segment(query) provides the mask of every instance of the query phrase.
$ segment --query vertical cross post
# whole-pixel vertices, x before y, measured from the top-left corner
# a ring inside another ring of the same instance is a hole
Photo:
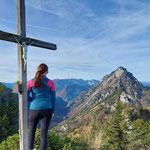
[[[25,64],[23,57],[23,47],[20,47],[22,46],[18,44],[18,65],[19,81],[22,87],[22,91],[23,92],[19,93],[19,132],[20,146],[20,150],[28,150],[28,134],[27,117],[27,86],[26,88],[27,82],[27,65],[25,65],[26,68],[24,69],[24,62]],[[25,17],[25,0],[17,0],[17,34],[25,37],[26,35]]]
[[[25,0],[17,0],[17,35],[12,33],[4,32],[0,30],[0,40],[2,40],[16,43],[20,42],[18,45],[18,64],[19,82],[19,86],[15,86],[20,89],[18,90],[14,90],[14,92],[19,92],[19,132],[20,146],[20,150],[28,150],[28,128],[27,121],[28,123],[27,114],[27,109],[28,111],[27,102],[27,58],[27,51],[26,46],[29,45],[37,47],[44,48],[51,50],[56,50],[58,45],[51,43],[32,38],[26,37],[26,33],[25,16]]]

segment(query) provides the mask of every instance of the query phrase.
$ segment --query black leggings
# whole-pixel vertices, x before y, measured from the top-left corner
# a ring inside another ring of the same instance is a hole
[[[29,150],[33,150],[35,135],[36,130],[37,126],[37,125],[40,119],[40,135],[41,141],[40,146],[40,150],[46,150],[47,148],[47,137],[49,125],[50,125],[50,121],[52,117],[52,109],[45,109],[41,110],[30,110],[29,115],[29,130],[30,128],[29,135]]]

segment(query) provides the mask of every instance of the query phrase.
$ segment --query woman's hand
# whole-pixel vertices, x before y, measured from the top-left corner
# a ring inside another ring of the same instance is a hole
[[[54,113],[52,113],[52,119],[54,117]]]

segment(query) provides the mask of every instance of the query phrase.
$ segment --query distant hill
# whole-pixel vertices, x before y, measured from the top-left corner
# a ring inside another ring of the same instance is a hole
[[[82,92],[87,90],[99,82],[98,80],[91,80],[75,79],[55,79],[53,80],[56,88],[56,95],[61,98],[65,101],[68,102],[75,98],[77,98],[80,94]]]
[[[141,82],[143,85],[144,86],[150,87],[150,82]]]
[[[13,89],[13,84],[17,83],[16,82],[10,83],[0,82],[1,83],[7,87],[8,88]]]

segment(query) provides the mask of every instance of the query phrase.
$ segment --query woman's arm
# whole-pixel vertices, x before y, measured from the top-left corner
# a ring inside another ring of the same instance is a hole
[[[27,86],[27,98],[28,102],[32,101],[32,98],[31,93],[32,95],[31,88],[31,81],[32,80],[28,81]]]
[[[31,90],[27,90],[27,99],[30,103],[32,101],[31,92]]]
[[[51,88],[50,93],[52,104],[52,111],[54,114],[55,108],[55,103],[56,99],[55,88],[53,81],[51,81]]]

